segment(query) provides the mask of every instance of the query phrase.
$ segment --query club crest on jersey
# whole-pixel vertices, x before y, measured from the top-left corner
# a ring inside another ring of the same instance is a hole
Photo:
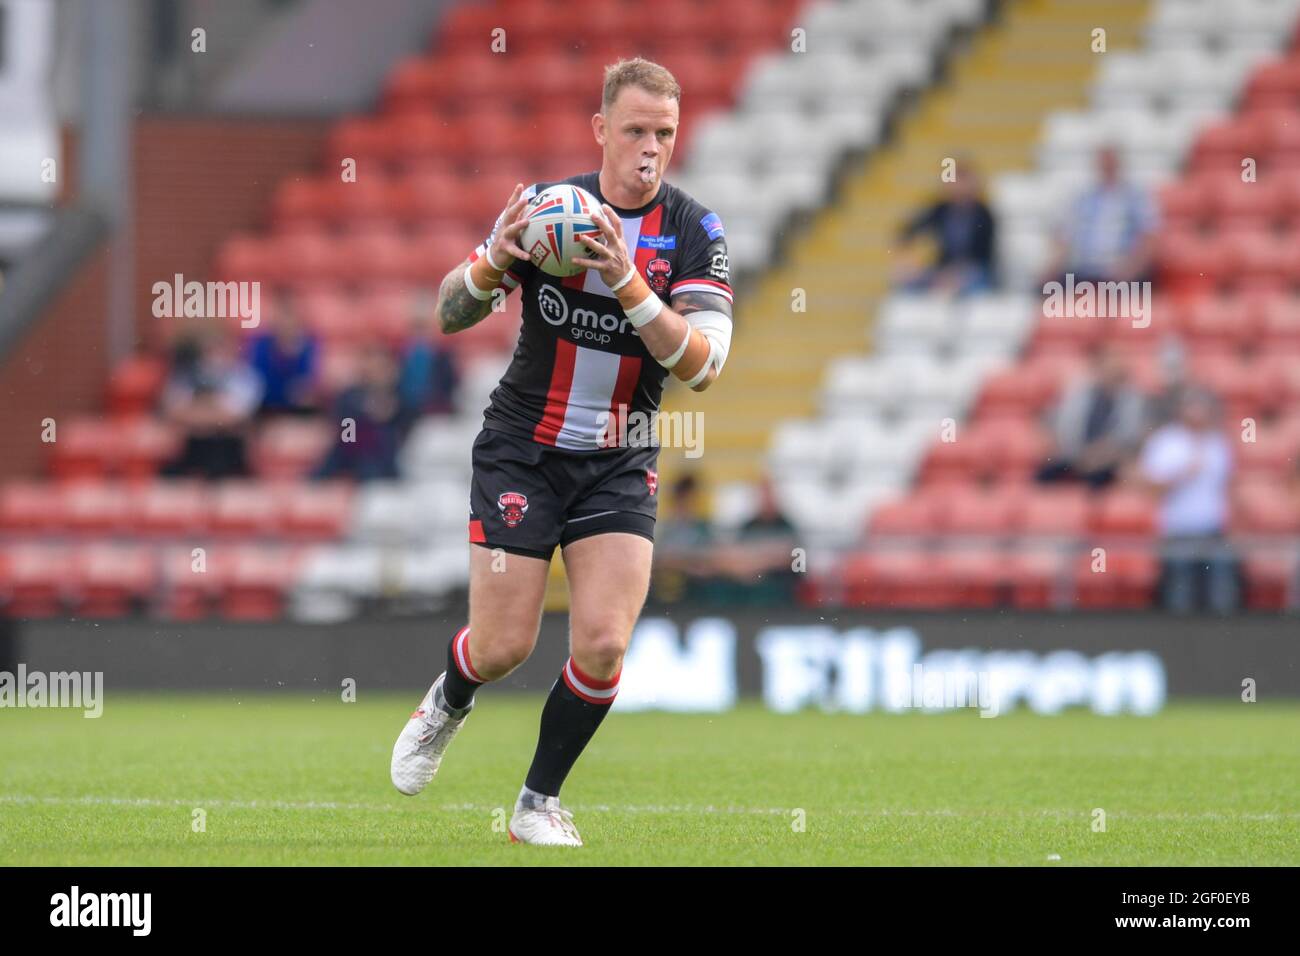
[[[653,292],[661,295],[667,291],[672,268],[668,260],[660,258],[650,260],[645,270],[648,283]]]
[[[505,492],[498,496],[497,505],[503,520],[508,528],[516,527],[521,523],[528,508],[528,499],[523,493]]]
[[[647,468],[646,470],[645,479],[649,494],[653,496],[657,493],[658,476],[656,470]]]

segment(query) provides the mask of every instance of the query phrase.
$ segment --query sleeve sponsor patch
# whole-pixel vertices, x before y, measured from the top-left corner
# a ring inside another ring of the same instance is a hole
[[[701,219],[700,223],[706,232],[710,240],[716,240],[725,234],[719,215],[711,212]]]

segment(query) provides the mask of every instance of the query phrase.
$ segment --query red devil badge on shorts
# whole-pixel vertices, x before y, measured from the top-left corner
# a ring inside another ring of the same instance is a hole
[[[646,469],[645,479],[650,496],[656,495],[658,478],[657,471],[652,469]]]
[[[508,528],[515,528],[521,523],[528,508],[528,500],[524,494],[513,492],[507,492],[499,495],[497,502],[503,520]]]
[[[646,275],[650,288],[657,294],[663,294],[668,290],[669,277],[673,268],[668,260],[660,258],[654,258],[646,265]]]

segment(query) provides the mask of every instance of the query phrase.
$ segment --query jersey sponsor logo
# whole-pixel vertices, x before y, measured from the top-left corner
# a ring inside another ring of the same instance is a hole
[[[570,308],[567,299],[554,287],[543,282],[539,287],[537,300],[540,314],[547,323],[557,327],[568,326],[568,335],[576,341],[585,341],[602,344],[612,342],[611,333],[627,333],[638,335],[629,318],[584,308]]]
[[[701,219],[700,223],[706,232],[710,240],[715,240],[725,235],[720,218],[716,213],[709,213]]]
[[[542,284],[538,292],[538,305],[542,318],[550,324],[558,326],[563,325],[569,320],[569,310],[567,301],[559,291],[550,285]]]
[[[646,468],[645,479],[649,494],[652,496],[656,495],[658,480],[657,470]]]
[[[497,505],[503,520],[507,527],[514,528],[521,523],[528,508],[528,499],[524,494],[515,492],[505,492],[498,496]]]
[[[676,235],[645,235],[638,238],[638,247],[660,250],[672,250],[676,248]]]
[[[728,257],[725,252],[719,251],[712,255],[708,272],[711,277],[717,281],[729,284],[729,266]]]
[[[667,259],[655,258],[648,263],[645,270],[648,283],[653,292],[663,295],[667,290],[672,269],[671,264]]]

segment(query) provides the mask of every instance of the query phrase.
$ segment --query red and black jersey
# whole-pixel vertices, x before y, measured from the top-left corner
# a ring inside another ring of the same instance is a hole
[[[502,283],[509,291],[519,288],[523,297],[521,331],[513,359],[485,410],[485,426],[565,449],[581,451],[603,448],[600,437],[622,407],[649,416],[658,410],[667,371],[649,354],[615,296],[597,272],[590,269],[569,278],[551,277],[526,261],[516,260]],[[724,231],[718,216],[675,187],[663,181],[653,200],[636,210],[610,206],[620,218],[625,245],[652,291],[669,305],[674,295],[689,291],[712,292],[732,301]],[[603,202],[596,171],[562,180],[585,189]],[[524,192],[525,199],[555,183],[536,183]],[[470,258],[482,256],[501,221]]]

